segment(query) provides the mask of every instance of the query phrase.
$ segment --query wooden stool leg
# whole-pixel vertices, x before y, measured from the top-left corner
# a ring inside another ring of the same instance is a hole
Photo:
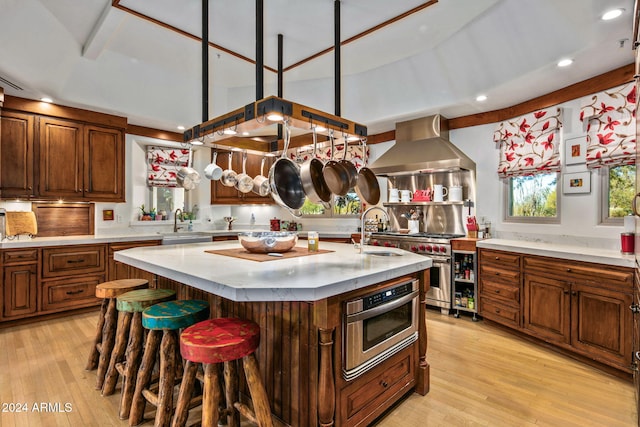
[[[235,408],[233,403],[239,401],[238,373],[237,364],[235,360],[224,363],[224,379],[226,403],[227,425],[230,427],[240,427],[240,416],[239,412]]]
[[[129,426],[135,426],[143,422],[144,416],[144,412],[146,404],[146,400],[142,394],[142,390],[148,388],[150,382],[154,367],[161,336],[161,331],[157,330],[150,330],[148,333],[144,352],[139,371],[136,379],[136,383],[129,418]]]
[[[164,330],[160,350],[160,377],[158,395],[158,402],[155,420],[155,427],[168,427],[170,423],[173,409],[173,394],[175,382],[176,362],[176,350],[178,338],[176,330]]]
[[[108,396],[113,394],[115,389],[118,378],[118,372],[115,366],[123,360],[131,326],[132,312],[123,312],[120,317],[120,321],[117,330],[117,334],[115,344],[113,348],[102,391],[102,396]]]
[[[110,299],[105,317],[105,322],[101,344],[101,349],[97,374],[96,390],[101,390],[104,383],[104,379],[110,360],[115,340],[115,336],[118,313],[116,307],[116,298]]]
[[[219,407],[221,396],[220,389],[218,383],[218,372],[216,364],[204,364],[204,385],[202,405],[202,427],[215,427],[218,425],[219,413]]]
[[[133,316],[128,347],[127,348],[125,357],[126,361],[124,376],[123,381],[119,414],[120,419],[127,419],[129,415],[138,372],[140,366],[143,347],[144,329],[141,320],[142,312],[135,312]]]
[[[185,427],[189,413],[190,402],[193,395],[194,388],[198,366],[198,365],[186,359],[183,376],[179,391],[177,403],[172,423],[172,427]]]
[[[84,368],[87,370],[92,370],[97,368],[100,354],[98,350],[98,344],[102,343],[102,338],[103,330],[105,322],[105,316],[109,303],[109,299],[104,298],[102,302],[98,321],[95,336],[94,334],[93,344],[90,351],[86,367]]]
[[[253,353],[243,358],[243,365],[252,401],[257,422],[259,427],[273,427],[273,424],[269,402],[260,374],[255,354]]]

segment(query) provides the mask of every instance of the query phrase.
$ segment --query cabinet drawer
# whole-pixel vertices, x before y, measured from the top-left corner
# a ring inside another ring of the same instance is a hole
[[[58,309],[74,308],[99,304],[101,300],[95,297],[95,289],[98,284],[105,281],[105,275],[93,276],[60,280],[54,280],[43,283],[42,302],[42,307],[43,311]]]
[[[416,344],[402,351],[391,358],[387,368],[381,372],[379,368],[356,379],[354,383],[343,389],[341,399],[342,406],[341,411],[342,426],[366,426],[386,409],[385,405],[392,396],[415,384],[414,371],[415,361],[414,357]]]
[[[161,240],[154,240],[150,241],[141,241],[129,242],[117,243],[109,244],[109,256],[113,256],[113,253],[117,251],[139,247],[153,246],[157,246],[161,244]]]
[[[105,273],[105,245],[93,245],[91,246],[72,246],[61,248],[48,248],[43,249],[43,260],[42,277],[46,278],[80,274],[95,273]]]
[[[592,283],[598,286],[612,287],[631,291],[633,288],[633,269],[629,268],[628,269],[611,266],[596,264],[584,263],[573,261],[550,259],[542,257],[524,257],[524,266],[527,271],[534,270],[540,273],[562,278],[568,281],[580,281],[586,283]]]
[[[487,319],[512,327],[520,327],[520,310],[516,308],[507,306],[490,300],[481,299],[480,306],[480,314]]]
[[[482,278],[480,292],[482,298],[497,299],[502,299],[509,303],[518,305],[520,301],[520,288],[518,285],[514,286],[494,281],[491,279]]]
[[[480,260],[481,264],[496,264],[504,267],[505,268],[519,270],[521,257],[520,255],[508,252],[499,251],[484,249],[480,249]]]
[[[496,280],[504,282],[513,284],[518,287],[520,280],[520,272],[517,270],[511,270],[505,269],[495,265],[488,265],[482,264],[480,267],[480,275],[483,279],[495,281]]]
[[[38,258],[38,248],[31,248],[29,249],[24,249],[16,250],[12,249],[3,251],[2,259],[4,264],[12,264],[30,262],[37,262]]]

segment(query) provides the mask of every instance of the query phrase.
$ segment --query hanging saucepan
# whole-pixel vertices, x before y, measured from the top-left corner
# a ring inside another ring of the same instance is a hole
[[[221,167],[216,164],[218,151],[214,151],[212,163],[206,166],[204,170],[204,174],[207,179],[212,180],[217,180],[221,178],[223,171]]]
[[[236,183],[235,187],[242,193],[248,193],[252,191],[253,187],[253,179],[246,173],[246,169],[247,153],[243,151],[242,173],[236,176]]]
[[[201,179],[199,174],[196,170],[189,166],[192,162],[192,153],[189,149],[189,158],[187,166],[180,168],[176,174],[176,178],[178,185],[186,190],[191,190],[195,188],[199,184]]]
[[[290,130],[287,122],[285,120],[284,129],[284,148],[282,156],[271,166],[269,173],[269,182],[271,190],[271,194],[276,203],[286,209],[293,215],[297,217],[300,216],[299,210],[303,205],[306,198],[300,175],[300,168],[296,163],[287,157],[287,152],[290,140]]]
[[[230,150],[228,158],[229,158],[228,163],[228,169],[224,170],[220,180],[222,184],[228,187],[233,187],[236,183],[237,174],[232,168],[232,161],[233,151]]]
[[[370,205],[377,205],[380,199],[380,189],[378,180],[372,170],[367,167],[367,159],[368,161],[366,140],[362,138],[363,156],[363,165],[358,172],[356,191],[360,199]]]
[[[331,143],[331,159],[324,165],[323,172],[323,176],[326,183],[331,192],[336,195],[342,196],[346,195],[350,188],[349,183],[349,179],[350,179],[348,171],[344,168],[340,162],[334,159],[335,147],[333,134],[333,130],[329,130],[329,136]]]
[[[263,157],[261,161],[260,175],[254,177],[253,182],[253,186],[252,191],[257,194],[263,197],[267,196],[270,192],[269,181],[268,177],[264,176],[264,168],[266,157]]]
[[[344,136],[344,154],[343,159],[339,162],[346,171],[348,175],[348,189],[354,188],[356,185],[358,177],[358,172],[354,164],[349,160],[347,160],[348,149],[347,136]]]
[[[313,132],[313,153],[311,159],[303,163],[300,168],[300,173],[305,194],[312,203],[328,203],[331,199],[331,191],[324,180],[323,171],[324,165],[322,161],[317,158],[317,137],[315,125],[312,130]]]

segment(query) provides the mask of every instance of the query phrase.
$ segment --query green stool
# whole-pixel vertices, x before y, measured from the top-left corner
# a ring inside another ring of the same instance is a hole
[[[116,306],[120,316],[116,341],[112,354],[102,390],[102,395],[107,396],[114,393],[119,374],[123,376],[122,395],[131,395],[135,387],[135,379],[143,347],[144,330],[142,326],[142,313],[144,309],[161,302],[172,300],[176,299],[176,291],[168,289],[140,289],[121,294],[117,299]],[[125,420],[128,416],[129,408],[121,407],[119,416]],[[121,363],[126,359],[127,364]]]
[[[144,310],[142,314],[142,323],[145,329],[149,329],[143,357],[138,373],[129,416],[129,426],[139,425],[144,419],[145,406],[147,401],[157,407],[154,426],[169,426],[173,412],[173,393],[176,382],[176,372],[181,372],[183,365],[178,366],[179,359],[178,346],[179,339],[178,334],[180,330],[209,318],[209,302],[200,300],[180,300],[156,304]],[[160,350],[160,372],[158,394],[153,393],[149,388],[158,350]],[[160,343],[160,333],[163,337]]]

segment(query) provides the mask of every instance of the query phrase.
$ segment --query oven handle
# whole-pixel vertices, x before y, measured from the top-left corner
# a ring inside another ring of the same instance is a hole
[[[401,306],[405,304],[418,296],[419,292],[420,291],[416,290],[411,293],[392,301],[376,307],[357,313],[346,316],[347,323],[352,323],[374,317],[383,313],[391,310]]]
[[[451,262],[451,258],[447,257],[448,258],[435,257],[431,257],[433,264],[450,264]]]

